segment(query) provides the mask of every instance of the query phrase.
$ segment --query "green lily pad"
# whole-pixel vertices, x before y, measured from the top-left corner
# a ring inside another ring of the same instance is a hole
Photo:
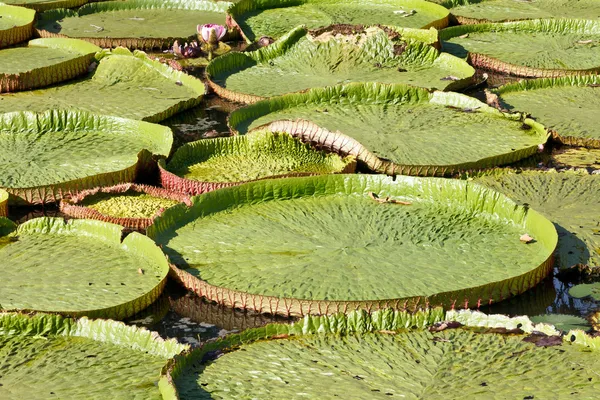
[[[39,12],[41,12],[53,9],[68,8],[74,8],[79,7],[87,3],[89,0],[7,0],[7,4],[23,7],[29,8]]]
[[[576,390],[578,396],[593,398],[597,392],[595,372],[600,366],[597,350],[597,340],[575,330],[576,343],[540,336],[554,345],[535,344],[524,334],[506,334],[492,333],[484,328],[467,327],[434,332],[420,329],[406,330],[401,318],[386,310],[368,315],[354,313],[348,316],[322,317],[308,317],[293,325],[274,324],[233,335],[182,356],[176,356],[159,383],[163,394],[176,394],[181,400],[218,397],[222,399],[249,398],[292,398],[299,393],[308,398],[331,399],[387,399],[391,397],[459,399],[494,398],[518,399],[568,397]]]
[[[305,90],[310,88],[355,82],[405,83],[423,87],[452,90],[468,85],[475,72],[465,61],[439,51],[423,42],[404,35],[401,29],[369,27],[339,25],[310,34],[305,27],[297,27],[271,46],[247,53],[232,53],[215,59],[207,68],[209,83],[219,96],[238,102],[252,103],[267,97]]]
[[[57,315],[36,314],[32,316],[10,313],[0,313],[0,365],[2,369],[0,392],[2,399],[80,398],[93,399],[162,399],[160,392],[156,386],[160,372],[170,358],[187,348],[173,340],[163,340],[155,333],[113,321],[81,319],[75,320]]]
[[[0,189],[0,217],[4,217],[8,216],[8,201],[9,197],[8,192],[2,189]]]
[[[595,0],[552,0],[534,1],[512,0],[448,0],[439,2],[451,11],[460,24],[472,24],[490,22],[499,22],[543,18],[577,18],[592,19],[600,17],[600,3]]]
[[[342,158],[336,154],[330,154],[316,150],[287,134],[257,131],[249,135],[223,138],[205,139],[183,145],[175,153],[167,165],[161,159],[159,166],[162,186],[170,190],[192,194],[197,194],[250,181],[275,177],[337,173],[353,173],[356,165],[354,157]]]
[[[158,122],[186,109],[191,108],[199,104],[205,92],[205,87],[203,82],[182,72],[174,70],[160,62],[151,60],[142,51],[132,53],[125,49],[121,48],[101,54],[102,58],[96,70],[81,80],[43,89],[2,95],[0,99],[0,112],[21,111],[44,111],[50,109],[71,109],[86,110],[94,113]]]
[[[545,323],[550,324],[560,330],[564,332],[568,332],[572,330],[588,330],[591,326],[589,322],[585,319],[581,317],[572,315],[556,314],[544,314],[530,317],[530,320],[535,323]]]
[[[312,89],[307,92],[276,97],[231,112],[229,123],[233,130],[244,133],[259,127],[288,133],[331,151],[355,156],[358,162],[379,173],[417,175],[443,175],[458,171],[490,167],[514,162],[536,153],[539,145],[546,142],[548,135],[542,126],[529,119],[522,121],[520,115],[502,113],[473,98],[456,93],[442,92],[431,93],[426,90],[405,85],[358,84]]]
[[[67,314],[73,316],[84,316],[123,319],[140,311],[156,300],[163,290],[169,268],[168,262],[160,249],[148,238],[136,232],[131,233],[121,242],[122,227],[105,222],[88,220],[74,220],[66,221],[61,218],[42,217],[28,221],[17,228],[0,249],[0,256],[3,261],[3,278],[0,284],[0,310],[31,310]]]
[[[136,49],[170,48],[175,40],[186,41],[196,38],[196,25],[211,23],[225,25],[225,12],[232,3],[201,0],[130,0],[125,2],[121,1],[108,1],[87,4],[77,10],[56,10],[43,13],[35,26],[41,37],[67,37],[84,39],[104,48],[121,46]]]
[[[32,89],[68,80],[80,75],[85,74],[94,58],[95,53],[102,49],[83,41],[72,39],[36,39],[29,42],[27,47],[22,47],[0,50],[0,93]]]
[[[33,34],[33,25],[36,13],[32,10],[26,8],[7,5],[0,2],[0,48],[6,47],[29,39]]]
[[[600,282],[596,282],[596,283],[576,285],[569,290],[569,294],[573,297],[579,298],[590,297],[596,301],[600,301]]]
[[[57,201],[66,192],[131,181],[135,175],[139,157],[149,153],[166,156],[170,153],[173,137],[169,128],[140,121],[122,119],[117,117],[101,116],[82,111],[48,111],[43,113],[19,112],[0,114],[0,163],[2,170],[0,177],[0,187],[5,189],[19,200],[29,203],[43,203]]]
[[[506,197],[477,185],[452,180],[360,175],[324,175],[314,177],[292,178],[259,181],[211,192],[195,197],[191,208],[176,206],[164,212],[148,230],[148,235],[161,245],[173,263],[184,269],[176,269],[180,281],[200,295],[227,305],[264,312],[300,315],[318,312],[329,313],[347,309],[397,307],[414,309],[426,304],[468,307],[481,301],[492,302],[523,292],[548,274],[557,238],[551,223],[532,210],[528,214]],[[524,244],[518,239],[525,232],[536,238],[536,243]]]
[[[467,57],[467,61],[476,68],[498,72],[520,77],[557,77],[571,75],[584,75],[600,72],[600,60],[597,55],[600,48],[600,20],[570,19],[539,19],[534,20],[489,24],[464,25],[448,28],[440,32],[444,51],[459,57]]]
[[[555,224],[559,237],[558,253],[558,268],[568,268],[576,264],[586,264],[592,266],[600,266],[600,203],[598,199],[600,195],[600,175],[590,175],[583,171],[579,172],[555,172],[525,171],[521,173],[513,173],[509,171],[505,171],[477,178],[477,182],[505,194],[520,204],[525,204],[543,214]]]
[[[281,0],[243,0],[231,6],[227,12],[229,18],[228,23],[239,27],[242,35],[249,44],[265,35],[274,39],[282,37],[292,27],[304,24],[310,29],[314,29],[336,24],[356,24],[373,25],[378,24],[401,27],[425,29],[431,27],[439,29],[446,27],[448,23],[449,12],[444,7],[420,0]]]
[[[100,187],[83,191],[61,200],[60,207],[61,212],[71,217],[78,218],[94,219],[117,224],[129,229],[142,231],[152,224],[155,217],[159,215],[166,209],[182,202],[190,203],[188,196],[163,189],[145,185],[127,183],[109,187]]]
[[[553,131],[553,138],[562,143],[569,145],[600,148],[600,132],[598,115],[600,115],[600,75],[579,76],[550,79],[544,79],[528,80],[503,86],[495,91],[500,97],[504,107],[530,113],[540,122]]]
[[[575,148],[571,147],[564,147],[552,153],[552,158],[555,163],[560,166],[563,167],[588,168],[596,170],[600,169],[600,149]]]

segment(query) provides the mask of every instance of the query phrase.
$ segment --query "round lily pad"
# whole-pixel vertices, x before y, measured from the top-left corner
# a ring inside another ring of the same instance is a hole
[[[33,34],[33,25],[35,17],[35,11],[26,8],[13,6],[0,3],[0,48],[6,47],[29,39]]]
[[[585,319],[581,317],[573,315],[555,314],[544,314],[530,317],[530,320],[535,323],[545,323],[553,325],[556,328],[564,332],[568,332],[572,330],[587,330],[591,328],[590,323]]]
[[[595,283],[587,284],[580,284],[573,287],[569,290],[569,294],[573,297],[579,298],[590,297],[596,301],[600,301],[600,281]]]
[[[0,189],[0,217],[4,217],[8,216],[8,201],[9,197],[8,192],[2,189]]]
[[[554,222],[559,235],[558,256],[558,262],[559,268],[568,268],[576,264],[584,264],[592,266],[600,266],[600,203],[598,199],[600,195],[600,175],[591,175],[584,171],[572,172],[557,172],[525,171],[521,173],[516,173],[509,171],[501,171],[489,175],[477,178],[477,182],[505,194],[518,203],[535,209]]]
[[[259,127],[288,133],[331,151],[355,156],[359,162],[377,173],[417,175],[445,175],[457,171],[484,168],[515,162],[536,153],[539,145],[547,141],[548,135],[542,126],[530,119],[522,119],[522,115],[503,113],[471,97],[455,93],[435,92],[400,84],[394,85],[356,83],[340,86],[312,89],[307,92],[276,97],[245,107],[231,113],[229,123],[233,130],[244,133]]]
[[[29,42],[27,47],[17,47],[0,51],[0,93],[24,90],[47,86],[55,83],[65,81],[86,73],[96,53],[102,49],[87,42],[74,39],[36,39]]]
[[[459,57],[467,57],[467,61],[476,68],[522,77],[557,77],[571,75],[584,75],[600,72],[600,60],[597,55],[600,48],[600,20],[570,19],[540,19],[534,20],[489,24],[464,25],[448,28],[440,32],[444,51]]]
[[[41,217],[28,221],[0,241],[0,257],[3,261],[3,278],[0,284],[0,310],[30,310],[59,313],[71,315],[123,319],[140,311],[156,300],[163,290],[169,269],[168,262],[160,249],[148,238],[134,231],[121,241],[122,227],[114,224],[90,220],[74,220],[66,221],[60,218]]]
[[[544,0],[540,1],[516,0],[449,0],[441,3],[451,11],[460,24],[473,24],[489,22],[499,22],[543,18],[578,18],[591,19],[600,17],[600,3],[596,0]]]
[[[597,392],[595,372],[600,366],[597,348],[598,341],[577,330],[573,345],[557,336],[497,333],[508,330],[501,326],[495,329],[479,328],[468,326],[438,331],[443,323],[431,326],[430,330],[416,329],[405,330],[414,322],[386,311],[367,314],[338,315],[334,317],[308,317],[293,325],[273,324],[263,328],[252,329],[230,336],[185,355],[175,357],[167,372],[161,379],[163,394],[174,393],[182,400],[209,397],[225,399],[247,398],[293,398],[299,393],[308,398],[337,399],[441,398],[445,399],[482,398],[530,399],[535,398],[570,397],[574,391],[582,398],[593,398]],[[433,319],[431,315],[421,318],[429,325]]]
[[[179,344],[174,340],[163,340],[155,333],[113,321],[81,319],[75,320],[57,315],[38,314],[31,316],[12,313],[0,313],[0,364],[2,368],[0,379],[0,391],[3,399],[82,398],[91,399],[139,399],[158,400],[162,398],[159,390],[156,386],[162,368],[166,365],[169,358],[185,350],[186,346]]]
[[[600,75],[579,76],[550,79],[527,80],[517,83],[505,85],[495,91],[500,97],[503,106],[510,109],[529,113],[553,132],[553,138],[562,143],[569,145],[600,148],[600,131],[598,127],[600,123]]]
[[[170,128],[145,122],[106,116],[101,116],[82,111],[47,111],[43,113],[19,112],[0,114],[0,164],[4,167],[0,176],[0,186],[23,202],[37,204],[57,201],[67,192],[132,181],[135,176],[139,158],[147,158],[148,153],[166,156],[170,153],[173,138]]]
[[[7,0],[7,4],[29,8],[30,8],[36,11],[41,12],[53,9],[70,8],[74,8],[79,7],[87,3],[89,0]]]
[[[593,170],[600,170],[600,149],[591,149],[580,147],[564,147],[552,153],[552,158],[553,162],[562,167],[589,168]]]
[[[76,10],[56,10],[43,13],[35,26],[41,37],[67,37],[83,39],[102,47],[113,47],[122,46],[134,49],[170,48],[175,40],[188,41],[196,37],[196,28],[198,24],[225,24],[225,12],[231,3],[202,0],[130,0],[125,2],[121,1],[111,1],[90,3]]]
[[[127,183],[109,187],[101,187],[80,192],[67,198],[62,199],[60,203],[60,211],[71,217],[94,219],[117,224],[129,229],[142,231],[152,224],[155,217],[159,215],[166,209],[180,203],[191,203],[188,196],[163,189],[145,185]]]
[[[354,172],[356,164],[354,157],[349,156],[344,158],[334,154],[318,151],[287,134],[257,131],[250,135],[202,140],[186,144],[178,149],[168,164],[161,160],[159,166],[162,186],[173,191],[188,193],[194,195],[221,188],[256,180],[276,177]]]
[[[239,28],[244,39],[250,43],[264,36],[276,39],[280,38],[292,27],[304,24],[310,29],[314,29],[336,24],[361,24],[370,25],[379,24],[393,26],[413,28],[426,28],[433,27],[439,29],[446,27],[448,23],[449,11],[441,6],[421,0],[263,0],[259,1],[251,0],[242,0],[230,7],[227,12],[229,25]]]
[[[102,58],[96,70],[80,80],[38,90],[7,94],[3,94],[0,103],[0,112],[21,111],[44,111],[50,109],[67,109],[86,110],[94,113],[158,122],[186,109],[191,108],[199,104],[206,90],[203,82],[180,71],[176,71],[158,61],[149,59],[144,52],[131,52],[123,48],[99,54]]]
[[[253,52],[227,54],[212,61],[207,70],[210,85],[219,96],[238,102],[251,103],[268,97],[320,87],[352,82],[404,83],[421,87],[454,90],[468,85],[476,71],[463,60],[438,51],[419,38],[428,38],[428,31],[418,32],[392,28],[369,27],[345,25],[337,25],[311,33],[304,27],[297,27],[272,45]]]
[[[478,185],[445,179],[356,175],[321,175],[323,176],[264,180],[211,192],[195,197],[191,208],[176,206],[166,211],[148,230],[148,235],[161,245],[173,263],[180,267],[175,270],[180,281],[199,295],[226,305],[263,312],[297,315],[334,312],[348,309],[393,307],[415,309],[426,304],[467,307],[481,302],[490,303],[521,293],[536,284],[550,272],[557,236],[552,224],[534,211],[527,212],[502,195]],[[536,240],[526,245],[519,239],[526,232]]]

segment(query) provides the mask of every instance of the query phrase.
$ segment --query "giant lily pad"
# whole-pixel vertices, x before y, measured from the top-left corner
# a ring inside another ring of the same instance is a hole
[[[83,398],[90,399],[149,399],[157,400],[162,398],[156,384],[161,371],[169,359],[187,348],[173,340],[163,340],[155,333],[113,321],[81,319],[75,320],[56,315],[37,314],[32,316],[10,313],[0,313],[0,364],[2,372],[0,379],[0,397],[6,400],[54,398],[67,399]]]
[[[167,165],[161,160],[159,166],[162,186],[170,190],[192,194],[198,194],[224,187],[232,186],[249,181],[282,176],[325,174],[329,173],[354,172],[356,163],[353,157],[341,158],[337,155],[316,151],[307,145],[285,133],[256,132],[251,135],[201,140],[181,146]]]
[[[35,11],[26,8],[7,5],[0,2],[0,48],[24,41],[30,38],[33,33],[33,25],[35,17]]]
[[[312,89],[305,93],[286,95],[259,102],[233,112],[229,119],[230,126],[241,133],[263,126],[274,131],[287,132],[303,140],[342,154],[354,155],[360,163],[377,172],[391,174],[430,175],[442,175],[461,170],[490,167],[516,161],[536,153],[539,145],[546,142],[548,136],[543,127],[530,119],[522,121],[520,115],[502,113],[470,97],[456,93],[440,92],[430,93],[426,90],[403,85],[363,84],[349,84],[342,86]]]
[[[474,69],[461,59],[439,51],[421,41],[404,37],[402,31],[389,28],[364,28],[360,26],[335,26],[328,30],[321,30],[311,34],[304,27],[298,27],[270,46],[250,53],[231,53],[213,60],[207,68],[209,83],[219,96],[238,102],[251,103],[264,98],[312,88],[352,82],[408,83],[416,86],[452,90],[468,84],[474,73]]]
[[[117,224],[129,229],[142,231],[152,224],[155,217],[159,215],[166,209],[180,203],[191,203],[188,196],[173,192],[160,188],[144,185],[127,183],[108,187],[100,187],[82,191],[60,201],[60,211],[71,217],[93,219]]]
[[[477,68],[523,77],[556,77],[570,75],[583,75],[600,72],[600,60],[597,55],[600,48],[600,20],[568,19],[541,19],[536,20],[488,24],[464,25],[445,29],[439,33],[443,43],[443,50],[459,57],[466,57],[470,64]]]
[[[225,12],[231,3],[202,0],[130,0],[125,2],[121,1],[111,1],[88,4],[75,11],[71,10],[60,10],[45,12],[40,18],[36,26],[38,33],[43,37],[67,37],[84,39],[102,47],[114,47],[121,46],[140,49],[169,48],[175,40],[188,40],[196,36],[196,25],[209,23],[225,24]]]
[[[445,28],[448,24],[449,11],[443,7],[420,0],[286,0],[242,0],[228,9],[228,23],[233,26],[238,26],[243,37],[250,43],[264,36],[276,39],[284,35],[291,27],[306,24],[310,30],[335,24],[363,24],[370,25],[379,24],[412,28]]]
[[[4,190],[0,189],[0,217],[6,217],[8,214],[8,201],[9,197],[8,193]]]
[[[29,203],[44,203],[59,200],[66,192],[125,182],[129,182],[134,178],[138,161],[138,155],[149,152],[153,154],[168,156],[172,143],[172,133],[169,128],[158,125],[115,117],[101,116],[81,111],[48,111],[43,113],[19,112],[0,114],[0,165],[2,169],[0,176],[0,187],[5,189],[19,200]]]
[[[543,124],[553,131],[553,138],[564,144],[600,148],[600,97],[600,74],[580,77],[566,77],[562,78],[529,80],[503,86],[496,91],[501,98],[503,105],[511,109],[530,113]]]
[[[576,285],[569,290],[569,294],[574,297],[579,298],[590,297],[596,301],[600,301],[600,282],[596,282],[596,283]]]
[[[79,7],[87,3],[89,0],[7,0],[7,4],[23,7],[30,8],[39,12],[45,11],[53,9],[66,8],[74,8]]]
[[[122,227],[114,224],[90,220],[71,220],[67,222],[60,218],[42,217],[25,222],[12,233],[0,239],[0,256],[3,261],[2,270],[3,278],[0,284],[0,310],[30,310],[61,313],[71,315],[123,319],[140,311],[156,300],[163,290],[169,269],[167,261],[161,250],[148,238],[136,232],[131,233],[121,242]]]
[[[164,397],[176,394],[180,400],[203,398],[233,399],[242,397],[255,398],[293,398],[299,393],[308,398],[335,399],[443,398],[448,399],[503,398],[507,399],[568,398],[575,392],[581,398],[593,398],[597,395],[596,372],[600,365],[597,349],[600,341],[578,331],[573,331],[574,344],[556,336],[516,334],[494,333],[510,329],[500,324],[495,330],[469,326],[439,331],[439,325],[431,326],[432,331],[406,328],[432,323],[438,315],[418,315],[420,324],[388,310],[371,314],[355,313],[330,317],[308,317],[292,325],[274,324],[232,335],[174,359],[159,384]]]
[[[553,221],[559,234],[558,263],[560,268],[567,268],[577,264],[586,264],[592,266],[600,266],[600,203],[598,199],[600,195],[600,175],[591,175],[583,171],[579,172],[555,172],[525,171],[519,174],[508,171],[502,171],[497,173],[477,178],[476,181],[509,196],[518,203],[526,205],[537,210]]]
[[[157,219],[147,232],[181,269],[173,267],[180,281],[199,295],[226,305],[265,312],[298,315],[313,313],[330,313],[345,309],[394,307],[415,309],[425,304],[467,307],[481,302],[492,302],[518,294],[537,284],[551,270],[551,258],[558,238],[552,224],[536,212],[519,207],[506,197],[478,185],[456,180],[354,175],[322,175],[324,176],[266,180],[218,190],[195,197],[191,208],[174,206]],[[536,239],[535,243],[524,244],[519,239],[525,231]]]
[[[205,92],[205,86],[201,81],[182,72],[174,70],[160,62],[151,60],[142,52],[132,53],[125,49],[121,48],[104,54],[96,70],[85,78],[75,82],[38,90],[0,95],[0,112],[19,111],[44,111],[50,109],[77,109],[90,111],[96,113],[157,122],[199,104]]]
[[[542,18],[578,18],[591,19],[600,17],[600,3],[596,0],[543,0],[539,1],[517,0],[450,0],[441,2],[443,6],[448,7],[460,24],[472,24],[488,22],[498,22]]]
[[[29,42],[28,47],[20,47],[2,50],[0,52],[0,92],[11,92],[47,86],[51,84],[71,79],[87,72],[96,52],[101,51],[99,47],[80,40],[70,39],[37,39]]]

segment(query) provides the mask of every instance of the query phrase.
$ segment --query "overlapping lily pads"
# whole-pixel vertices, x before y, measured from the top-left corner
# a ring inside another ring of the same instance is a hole
[[[600,148],[600,75],[590,75],[590,76],[529,80],[503,86],[495,91],[501,98],[503,106],[513,111],[528,112],[540,122],[552,130],[554,139],[564,144]]]
[[[53,9],[68,8],[74,8],[79,7],[87,3],[89,0],[7,0],[7,3],[12,5],[30,8],[39,12],[41,12]]]
[[[24,90],[47,86],[56,83],[65,81],[86,73],[91,63],[94,59],[95,53],[102,49],[87,42],[74,39],[36,39],[29,42],[27,47],[22,47],[0,50],[0,93]]]
[[[0,165],[2,169],[0,176],[0,188],[4,188],[13,196],[15,201],[36,204],[57,201],[67,193],[74,191],[132,181],[135,176],[139,158],[146,157],[147,153],[168,156],[172,145],[172,133],[169,128],[144,122],[93,114],[81,111],[48,111],[43,113],[19,112],[0,114]]]
[[[108,187],[100,187],[83,191],[61,200],[60,205],[60,211],[71,217],[93,219],[117,224],[129,229],[142,231],[152,224],[154,219],[168,208],[180,203],[191,203],[188,196],[155,187],[129,183]]]
[[[174,359],[159,385],[165,398],[191,399],[216,397],[224,399],[233,399],[245,396],[251,398],[290,398],[299,393],[309,398],[386,399],[393,397],[420,398],[499,398],[524,399],[554,397],[570,397],[574,391],[581,397],[594,397],[597,392],[595,372],[600,366],[597,350],[600,342],[580,331],[573,331],[564,340],[558,335],[527,334],[525,329],[513,328],[513,321],[507,318],[486,318],[489,323],[495,323],[493,329],[469,324],[457,328],[451,321],[432,324],[441,317],[437,312],[407,316],[387,310],[370,314],[356,313],[326,317],[308,317],[292,325],[274,324],[232,335]],[[466,322],[480,317],[466,313],[457,317]],[[520,318],[528,326],[534,325],[526,318]],[[567,342],[573,335],[575,343]],[[429,324],[430,330],[421,329]]]
[[[518,0],[450,0],[446,1],[436,2],[448,8],[460,24],[472,24],[490,22],[499,22],[543,18],[577,18],[594,19],[600,17],[600,3],[595,0],[546,0],[540,1]]]
[[[516,173],[508,171],[500,171],[493,174],[477,178],[476,181],[507,195],[518,203],[534,208],[554,222],[559,235],[558,258],[558,267],[567,268],[577,264],[583,264],[593,266],[600,266],[600,203],[598,199],[600,195],[600,175],[591,175],[584,171],[576,172],[557,172],[525,171],[521,173]]]
[[[328,313],[357,308],[375,309],[389,307],[412,309],[428,304],[464,307],[496,301],[521,293],[538,283],[550,270],[557,237],[552,224],[533,210],[527,211],[498,193],[464,181],[424,178],[349,175],[324,175],[315,177],[291,178],[259,181],[211,192],[195,197],[191,208],[176,206],[166,211],[148,230],[148,235],[161,245],[173,263],[182,268],[173,267],[179,280],[200,295],[224,305],[286,315]],[[526,244],[520,241],[521,235],[527,232],[536,242]]]
[[[0,14],[3,18],[0,18],[0,48],[6,47],[29,39],[33,34],[33,25],[35,17],[35,11],[26,8],[7,5],[3,3],[0,3]]]
[[[183,145],[176,152],[169,163],[165,164],[163,160],[159,161],[159,167],[162,186],[171,190],[195,195],[224,187],[234,186],[249,181],[276,177],[325,174],[330,173],[349,173],[354,172],[356,164],[354,157],[350,156],[343,158],[337,155],[314,150],[310,146],[285,133],[259,132],[249,135],[224,138],[206,139]]]
[[[2,371],[0,391],[3,399],[44,398],[57,398],[116,399],[121,398],[157,400],[162,398],[156,385],[161,371],[169,358],[185,350],[186,346],[179,344],[174,340],[163,340],[155,333],[113,321],[81,319],[75,320],[55,315],[39,314],[31,316],[12,313],[0,313],[0,363]]]
[[[42,217],[28,221],[19,226],[14,232],[0,239],[0,256],[3,261],[2,270],[3,278],[0,283],[0,310],[30,310],[61,313],[73,316],[84,316],[123,319],[141,311],[158,298],[165,286],[169,266],[163,253],[150,239],[136,232],[131,233],[121,242],[122,227],[114,224],[90,220],[74,220],[66,221],[61,218]]]
[[[131,52],[122,47],[99,55],[101,59],[96,70],[84,78],[74,82],[38,90],[0,95],[0,112],[19,111],[44,111],[50,109],[76,109],[114,116],[158,122],[175,114],[199,104],[206,90],[203,82],[191,76],[150,59],[142,52]]]
[[[242,0],[228,9],[228,25],[239,28],[243,38],[250,43],[264,36],[277,39],[283,36],[291,27],[306,24],[309,29],[314,29],[336,24],[363,24],[370,25],[379,24],[412,28],[427,28],[432,27],[440,29],[447,26],[449,14],[447,9],[435,4],[420,0],[386,0],[382,1],[366,0]]]
[[[157,49],[170,47],[175,40],[188,40],[196,35],[196,25],[208,23],[225,24],[225,12],[231,3],[202,0],[130,0],[125,2],[121,1],[111,1],[87,4],[77,10],[61,10],[49,11],[41,15],[36,25],[37,32],[43,37],[67,37],[83,39],[102,47],[114,47],[121,46],[133,49]]]
[[[355,156],[359,162],[374,171],[387,174],[432,175],[443,175],[462,170],[484,168],[514,162],[536,153],[539,145],[546,142],[548,135],[542,126],[530,119],[522,119],[522,115],[502,113],[473,98],[456,93],[442,92],[431,93],[426,90],[405,85],[363,84],[348,85],[313,89],[306,92],[276,97],[237,110],[230,115],[229,122],[232,129],[242,134],[259,127],[288,133],[331,151]]]
[[[545,19],[489,24],[464,25],[448,28],[439,33],[443,43],[443,50],[459,57],[467,57],[468,62],[475,67],[520,77],[557,77],[571,75],[584,75],[600,72],[600,60],[597,55],[600,48],[600,20],[570,19]]]
[[[428,88],[452,90],[468,85],[475,71],[463,60],[445,53],[441,53],[423,41],[412,39],[419,34],[413,31],[406,34],[400,29],[343,25],[338,25],[311,33],[302,27],[295,28],[278,41],[266,48],[246,53],[231,53],[215,59],[207,68],[209,83],[219,96],[238,102],[252,103],[267,97],[305,90],[310,88],[335,85],[340,83],[359,82],[405,83]],[[424,30],[421,37],[428,38],[424,34],[429,32]]]

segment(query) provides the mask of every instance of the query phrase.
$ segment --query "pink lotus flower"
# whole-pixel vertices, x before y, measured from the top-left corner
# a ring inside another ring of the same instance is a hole
[[[197,30],[199,37],[206,43],[210,44],[215,45],[224,37],[228,30],[223,26],[216,24],[205,24],[203,25],[198,25]]]

